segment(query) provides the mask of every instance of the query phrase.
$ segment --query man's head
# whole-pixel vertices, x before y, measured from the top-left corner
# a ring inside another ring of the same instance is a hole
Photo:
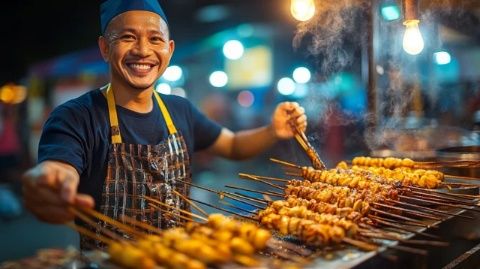
[[[112,81],[137,89],[146,89],[152,86],[155,82],[163,73],[168,65],[174,50],[174,41],[170,40],[168,27],[165,16],[156,0],[108,0],[102,4],[102,35],[99,39],[99,45],[103,58],[109,63],[112,77]]]

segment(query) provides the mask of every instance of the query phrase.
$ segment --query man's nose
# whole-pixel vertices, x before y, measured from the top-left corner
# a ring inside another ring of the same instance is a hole
[[[150,54],[151,50],[150,45],[148,39],[144,38],[139,38],[134,48],[134,53],[140,56],[147,56]]]

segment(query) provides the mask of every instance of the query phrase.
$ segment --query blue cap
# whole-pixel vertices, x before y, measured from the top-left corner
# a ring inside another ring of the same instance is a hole
[[[102,3],[100,7],[101,26],[102,34],[104,33],[109,23],[112,19],[118,15],[128,11],[140,10],[149,11],[157,14],[168,24],[166,16],[162,8],[157,0],[107,0]]]

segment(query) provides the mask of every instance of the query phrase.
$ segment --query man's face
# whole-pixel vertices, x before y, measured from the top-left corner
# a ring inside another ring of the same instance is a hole
[[[168,27],[158,14],[146,11],[128,11],[116,17],[111,21],[106,30],[104,36],[99,38],[99,45],[104,59],[109,62],[112,74],[112,80],[129,86],[136,89],[146,89],[152,86],[157,79],[161,76],[167,67],[171,58],[174,48],[174,42],[169,39],[169,34]]]

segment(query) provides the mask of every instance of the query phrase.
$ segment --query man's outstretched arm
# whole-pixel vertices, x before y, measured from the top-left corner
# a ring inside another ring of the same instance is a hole
[[[277,106],[272,116],[272,120],[270,124],[259,128],[241,131],[235,133],[225,128],[223,128],[219,136],[212,146],[208,148],[209,152],[229,159],[238,160],[246,159],[257,155],[263,152],[275,144],[278,140],[291,139],[294,135],[291,125],[292,120],[298,126],[300,130],[305,130],[307,125],[307,119],[303,109],[298,103],[292,102],[283,102]]]

